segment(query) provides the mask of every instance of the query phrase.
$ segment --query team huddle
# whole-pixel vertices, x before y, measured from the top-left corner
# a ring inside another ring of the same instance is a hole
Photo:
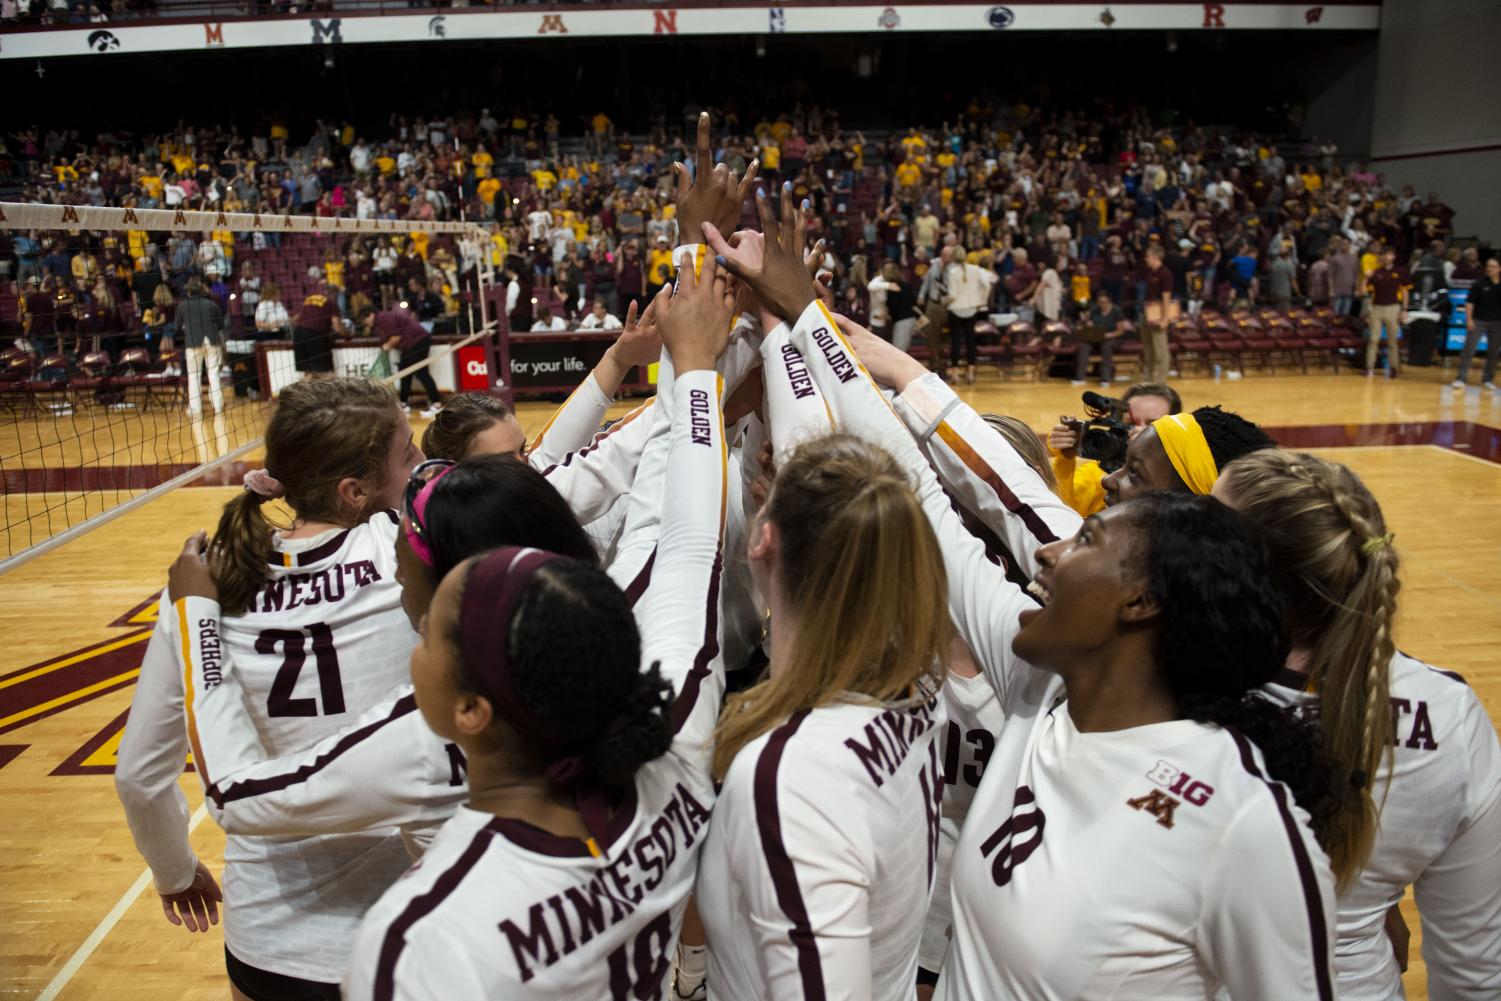
[[[607,372],[592,374],[530,443],[507,408],[486,396],[459,396],[439,413],[418,447],[390,389],[362,379],[315,380],[286,387],[267,428],[265,468],[249,475],[210,539],[195,534],[171,568],[120,751],[117,788],[170,922],[201,931],[225,914],[226,963],[234,998],[271,999],[1090,999],[1388,999],[1401,996],[1406,934],[1394,906],[1414,887],[1432,999],[1501,998],[1501,745],[1481,703],[1460,678],[1396,650],[1397,550],[1372,493],[1344,466],[1280,449],[1252,423],[1214,407],[1162,416],[1135,435],[1097,513],[1083,519],[1057,496],[1042,443],[1020,422],[976,412],[903,350],[832,312],[789,189],[768,194],[712,160],[704,115],[694,169],[677,165],[677,279],[627,322]],[[176,781],[188,752],[226,842],[223,892],[189,846],[189,807]],[[658,362],[656,396],[618,420],[602,424],[625,368]],[[737,229],[748,197],[755,201],[761,230]]]

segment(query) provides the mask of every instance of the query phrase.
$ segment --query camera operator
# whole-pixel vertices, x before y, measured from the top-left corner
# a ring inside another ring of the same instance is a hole
[[[1087,458],[1080,459],[1078,452],[1083,423],[1065,415],[1049,434],[1048,443],[1053,454],[1052,464],[1060,497],[1080,515],[1086,517],[1104,508],[1106,501],[1102,482],[1107,473],[1098,460]],[[1131,386],[1121,399],[1130,427],[1129,434],[1134,437],[1160,417],[1181,413],[1182,403],[1178,393],[1166,384],[1142,383]],[[1102,290],[1098,299],[1109,301],[1109,295]],[[1081,351],[1088,351],[1082,344]]]
[[[1102,288],[1096,293],[1095,302],[1082,319],[1077,331],[1076,370],[1072,386],[1082,386],[1086,383],[1092,347],[1097,347],[1100,354],[1100,385],[1103,390],[1110,386],[1113,376],[1113,355],[1120,338],[1124,335],[1124,317],[1121,311],[1113,302],[1108,292]]]

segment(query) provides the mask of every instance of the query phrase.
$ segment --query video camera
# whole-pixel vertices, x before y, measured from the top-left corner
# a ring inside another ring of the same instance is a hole
[[[1070,419],[1063,423],[1079,434],[1078,455],[1098,462],[1107,473],[1120,468],[1124,463],[1130,435],[1130,424],[1127,419],[1128,405],[1122,400],[1087,391],[1082,394],[1082,401],[1088,416],[1088,420]]]

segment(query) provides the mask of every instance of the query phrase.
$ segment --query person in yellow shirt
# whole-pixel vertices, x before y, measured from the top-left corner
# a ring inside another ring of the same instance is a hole
[[[914,127],[909,129],[909,133],[901,139],[901,143],[909,158],[918,158],[926,155],[928,145],[925,139],[919,134],[917,129]]]
[[[144,258],[149,240],[146,231],[137,229],[127,230],[127,244],[129,256],[136,261]]]
[[[485,179],[490,178],[494,161],[493,157],[484,147],[480,147],[473,155],[471,159],[474,168],[474,172],[477,179]]]
[[[649,296],[655,294],[656,290],[669,282],[672,275],[672,252],[666,237],[661,237],[649,253],[647,276],[649,287]]]
[[[1308,165],[1300,175],[1305,190],[1311,194],[1321,192],[1323,185],[1322,177],[1312,165]]]
[[[483,205],[487,207],[487,214],[493,215],[496,196],[501,187],[500,181],[493,177],[487,177],[478,183],[477,192]]]
[[[394,175],[397,165],[396,159],[384,153],[375,159],[375,163],[378,170],[382,176],[387,177]]]
[[[178,152],[173,155],[171,159],[171,165],[178,175],[186,175],[192,172],[196,165],[194,159],[190,156],[182,152]]]
[[[544,167],[531,173],[539,192],[545,193],[551,190],[557,184],[557,176],[553,171]]]
[[[904,189],[914,188],[920,183],[922,176],[922,168],[914,161],[912,153],[908,152],[908,159],[896,167],[895,176],[898,187]]]
[[[429,244],[432,236],[427,232],[420,230],[410,232],[410,240],[416,252],[424,261],[427,260]]]
[[[792,125],[783,117],[779,117],[777,121],[770,126],[770,133],[779,145],[782,142],[792,133],[793,129]]]
[[[210,232],[211,238],[220,244],[223,248],[225,259],[228,265],[232,266],[234,258],[235,242],[234,232],[223,229]]]
[[[153,199],[161,199],[164,187],[164,181],[159,175],[148,173],[144,173],[138,178],[138,182],[144,191]]]
[[[773,174],[780,169],[781,153],[780,147],[773,141],[769,139],[761,145],[759,152],[762,169],[769,174]]]
[[[499,268],[503,266],[509,251],[509,242],[506,235],[497,227],[491,234],[491,258],[492,266]]]
[[[79,176],[77,171],[71,164],[65,163],[61,163],[52,168],[58,183],[67,183],[76,182]]]
[[[1079,433],[1065,416],[1049,433],[1048,443],[1053,471],[1057,481],[1057,493],[1064,502],[1084,518],[1105,508],[1105,497],[1102,482],[1107,473],[1097,461],[1078,457]],[[1122,398],[1127,406],[1127,418],[1133,436],[1159,418],[1182,412],[1182,402],[1178,393],[1166,384],[1140,383],[1131,387]]]

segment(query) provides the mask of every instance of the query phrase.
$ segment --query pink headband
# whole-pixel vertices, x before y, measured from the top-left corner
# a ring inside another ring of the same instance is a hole
[[[442,470],[425,483],[412,502],[409,517],[404,520],[403,529],[410,547],[422,562],[429,567],[434,567],[434,558],[429,543],[419,535],[419,525],[421,531],[425,532],[427,527],[426,508],[437,483],[457,466],[451,465]]]

